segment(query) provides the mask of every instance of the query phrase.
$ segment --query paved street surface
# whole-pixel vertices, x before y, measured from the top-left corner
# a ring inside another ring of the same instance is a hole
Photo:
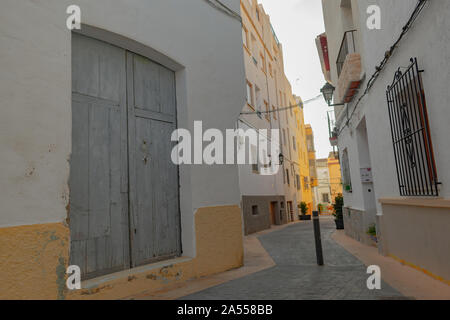
[[[366,281],[369,276],[366,272],[366,268],[360,261],[330,238],[335,229],[334,221],[328,217],[321,220],[322,241],[324,252],[325,266],[321,267],[317,266],[316,261],[313,230],[312,222],[298,223],[287,227],[281,230],[259,236],[259,240],[277,265],[269,269],[234,280],[182,298],[188,300],[194,299],[205,300],[211,299],[226,300],[246,300],[253,299],[270,300],[303,299],[403,299],[402,295],[397,291],[382,281],[382,290],[367,290]]]

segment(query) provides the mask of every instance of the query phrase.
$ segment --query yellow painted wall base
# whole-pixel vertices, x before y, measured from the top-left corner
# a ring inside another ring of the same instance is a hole
[[[408,266],[414,269],[422,272],[436,280],[440,281],[450,286],[450,280],[446,280],[443,278],[432,273],[425,269],[408,262],[392,254],[388,254],[388,256],[399,262],[404,265]]]
[[[65,272],[69,262],[70,233],[69,229],[61,224],[50,224],[4,228],[0,229],[0,299],[117,299],[129,297],[138,293],[164,289],[167,285],[217,273],[243,266],[243,244],[241,210],[238,206],[223,206],[202,208],[198,209],[195,215],[196,247],[196,257],[192,259],[150,271],[125,275],[117,277],[94,288],[74,291],[69,292],[66,288],[66,276]]]
[[[147,272],[135,273],[131,276],[124,275],[95,288],[86,290],[73,291],[68,295],[68,299],[120,299],[127,298],[142,292],[150,293],[158,290],[162,290],[169,285],[180,282],[226,271],[243,266],[243,243],[241,209],[237,206],[224,206],[200,208],[195,215],[196,249],[197,254],[195,258],[185,262],[175,263],[171,265]]]
[[[69,229],[62,224],[44,224],[40,225],[22,226],[16,227],[0,228],[0,299],[64,299],[65,295],[65,273],[68,261],[69,247],[69,237],[70,233]]]
[[[197,256],[195,260],[195,264],[196,276],[203,276],[221,272],[242,266],[244,256],[241,209],[237,206],[225,206],[223,207],[214,207],[200,208],[197,212],[195,217]]]

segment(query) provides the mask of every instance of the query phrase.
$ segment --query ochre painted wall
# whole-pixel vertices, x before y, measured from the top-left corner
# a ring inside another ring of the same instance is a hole
[[[332,197],[331,201],[334,203],[335,198],[338,194],[342,194],[343,192],[341,180],[341,171],[340,167],[339,160],[330,157],[328,160],[328,165],[330,182],[331,190],[331,197]]]
[[[65,294],[65,273],[68,261],[69,247],[69,228],[61,224],[41,224],[37,225],[0,228],[0,299],[63,299]]]
[[[118,273],[114,280],[107,282],[96,288],[69,292],[66,288],[66,276],[65,272],[69,262],[69,229],[61,224],[50,224],[4,228],[0,229],[0,299],[118,299],[127,297],[141,292],[162,289],[169,284],[218,273],[243,266],[243,241],[241,211],[238,206],[202,207],[196,212],[195,217],[197,253],[196,257],[190,260],[158,269],[137,274],[122,276]]]
[[[304,122],[304,114],[303,109],[297,107],[294,111],[296,115],[297,126],[296,129],[297,151],[297,162],[299,165],[299,171],[301,188],[296,192],[298,192],[299,206],[301,202],[305,202],[308,206],[308,213],[306,214],[312,215],[313,205],[312,191],[311,180],[309,162],[309,154],[307,146],[306,138],[307,134],[307,128]],[[309,182],[308,187],[309,188],[305,188],[305,183],[304,178],[307,178]],[[298,98],[298,102],[302,104],[301,98]],[[299,215],[301,212],[299,209]]]

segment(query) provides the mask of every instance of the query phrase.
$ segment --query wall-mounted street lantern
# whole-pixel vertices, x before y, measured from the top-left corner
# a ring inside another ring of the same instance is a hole
[[[335,89],[335,87],[329,83],[327,82],[321,90],[320,90],[325,100],[330,107],[337,106],[341,106],[345,104],[331,104],[332,98],[333,100],[333,96]]]
[[[282,165],[283,165],[284,161],[284,156],[281,152],[279,155],[279,164]]]

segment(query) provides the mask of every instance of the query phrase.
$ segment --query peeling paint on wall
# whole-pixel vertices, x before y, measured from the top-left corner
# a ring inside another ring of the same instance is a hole
[[[196,221],[197,256],[191,260],[173,264],[139,274],[126,275],[115,280],[94,288],[75,291],[69,291],[66,287],[66,271],[69,259],[69,229],[62,224],[50,224],[14,227],[10,228],[0,228],[0,283],[2,287],[0,291],[0,299],[115,299],[122,298],[145,291],[158,290],[170,284],[214,274],[242,266],[243,262],[243,244],[241,210],[238,206],[200,208],[195,215]]]
[[[0,228],[0,273],[0,282],[1,286],[0,295],[0,299],[53,299],[64,298],[65,274],[69,252],[69,229],[62,224],[47,224],[4,228]]]
[[[144,292],[150,292],[164,289],[168,285],[178,282],[215,274],[243,266],[243,243],[241,209],[237,206],[224,206],[222,207],[215,207],[199,208],[195,215],[196,219],[197,256],[191,260],[173,264],[159,268],[151,272],[148,271],[131,275],[125,273],[129,271],[120,272],[112,276],[116,279],[97,287],[68,293],[66,299],[121,299]]]

